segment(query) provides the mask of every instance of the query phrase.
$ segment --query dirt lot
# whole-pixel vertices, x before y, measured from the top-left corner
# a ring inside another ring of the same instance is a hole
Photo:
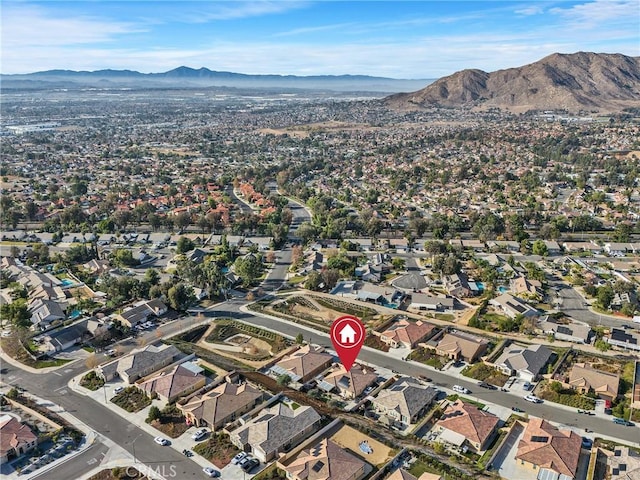
[[[333,441],[345,449],[349,449],[353,454],[359,457],[363,460],[375,466],[382,466],[393,457],[393,450],[385,445],[375,440],[363,433],[349,426],[345,425],[331,437]],[[371,448],[372,453],[366,454],[359,448],[359,444],[365,440]]]

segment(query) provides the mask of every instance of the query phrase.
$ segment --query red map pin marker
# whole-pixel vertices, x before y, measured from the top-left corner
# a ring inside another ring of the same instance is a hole
[[[358,355],[364,343],[366,335],[366,329],[360,320],[356,317],[349,315],[337,318],[333,323],[331,327],[330,336],[334,347],[346,371],[350,370]]]

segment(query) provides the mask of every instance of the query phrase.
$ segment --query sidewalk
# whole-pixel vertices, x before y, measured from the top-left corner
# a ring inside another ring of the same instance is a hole
[[[21,474],[14,470],[10,463],[2,465],[2,477],[8,480],[15,480],[39,477],[46,473],[49,470],[73,459],[94,444],[98,437],[97,433],[88,426],[56,404],[29,393],[25,391],[24,395],[33,400],[39,405],[46,405],[47,408],[61,417],[82,432],[85,436],[78,447],[72,452],[59,458],[52,462],[28,474]],[[0,393],[5,394],[13,387],[4,383],[0,385]]]
[[[120,381],[110,381],[101,388],[95,391],[91,391],[80,386],[79,382],[85,372],[69,380],[68,384],[69,388],[80,394],[91,398],[98,403],[108,408],[127,420],[132,424],[138,427],[154,437],[160,436],[167,439],[171,442],[169,446],[162,446],[158,445],[158,449],[167,448],[172,448],[181,453],[184,449],[191,450],[197,442],[191,439],[191,435],[199,428],[192,426],[178,438],[173,439],[146,423],[146,419],[151,406],[156,406],[161,409],[166,406],[165,402],[158,400],[153,400],[150,405],[137,412],[132,413],[125,410],[110,401],[114,397],[113,389],[118,386],[128,386]],[[212,467],[218,470],[218,468],[194,452],[194,455],[190,459],[194,461],[202,467]]]

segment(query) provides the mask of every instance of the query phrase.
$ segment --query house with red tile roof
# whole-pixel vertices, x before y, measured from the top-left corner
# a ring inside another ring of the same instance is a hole
[[[278,463],[279,468],[285,471],[288,479],[295,480],[360,480],[372,469],[367,463],[347,451],[331,440],[324,438],[309,448],[303,450],[285,465]]]
[[[439,421],[434,425],[434,431],[440,434],[440,439],[458,449],[467,448],[477,453],[481,452],[487,449],[498,430],[500,419],[494,415],[479,409],[474,405],[465,402],[461,400],[458,400],[453,403],[448,405]]]
[[[543,419],[534,417],[530,420],[518,445],[516,459],[522,465],[527,466],[533,470],[540,469],[539,478],[543,475],[544,470],[548,470],[548,478],[556,478],[550,475],[564,475],[568,479],[574,479],[577,471],[582,441],[581,436],[570,430],[560,430]]]
[[[393,348],[403,347],[411,349],[416,347],[417,344],[429,336],[435,327],[434,325],[420,321],[412,322],[405,318],[401,318],[390,325],[380,336],[380,340]]]
[[[34,449],[37,445],[37,437],[27,425],[23,424],[11,415],[5,414],[0,417],[0,463],[5,463],[9,460],[20,456]]]

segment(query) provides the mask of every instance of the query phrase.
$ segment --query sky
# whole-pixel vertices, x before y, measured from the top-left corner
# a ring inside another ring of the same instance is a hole
[[[54,1],[2,0],[0,7],[1,45],[0,74],[27,73],[52,69],[90,70],[107,69],[129,69],[144,72],[162,72],[181,66],[250,74],[328,75],[357,74],[409,79],[438,78],[466,68],[477,68],[488,71],[519,66],[536,61],[554,52],[567,53],[586,51],[640,56],[640,0],[523,1],[345,1],[335,0],[301,1],[275,0],[180,1],[88,0]]]

